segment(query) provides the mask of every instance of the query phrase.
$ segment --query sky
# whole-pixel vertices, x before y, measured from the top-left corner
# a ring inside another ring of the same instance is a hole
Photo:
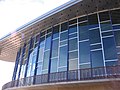
[[[1,38],[8,34],[13,32],[18,28],[28,22],[49,11],[63,4],[68,1],[70,0],[0,0],[0,38]],[[11,81],[13,71],[14,67],[14,63],[6,62],[0,60],[0,90],[2,86],[2,85],[10,81]]]

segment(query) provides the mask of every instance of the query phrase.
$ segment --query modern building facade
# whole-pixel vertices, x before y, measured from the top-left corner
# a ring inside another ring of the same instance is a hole
[[[4,60],[8,60],[15,61],[15,66],[13,74],[12,81],[4,85],[2,89],[17,90],[65,90],[69,89],[74,90],[111,90],[116,89],[114,90],[119,90],[120,70],[120,11],[120,0],[71,0],[65,4],[41,16],[25,25],[21,27],[11,34],[5,37],[0,40],[0,59]]]

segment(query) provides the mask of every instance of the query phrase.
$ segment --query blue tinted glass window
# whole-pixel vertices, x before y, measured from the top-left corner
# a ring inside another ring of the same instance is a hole
[[[66,23],[61,24],[61,32],[67,30],[68,28],[68,22],[64,22]]]
[[[39,53],[38,61],[42,61],[43,59],[44,52],[44,48],[40,48]]]
[[[63,68],[59,68],[58,71],[58,72],[67,71],[67,67],[61,67]]]
[[[50,34],[46,36],[45,49],[45,50],[50,49],[51,43],[51,34]]]
[[[57,66],[58,58],[54,58],[56,59],[51,59],[51,67],[50,71],[51,73],[56,72],[57,72]]]
[[[116,50],[114,40],[114,38],[112,37],[108,38],[104,38],[103,40],[104,52],[106,61],[107,60],[116,59],[117,58],[116,54]]]
[[[89,28],[92,28],[99,27],[98,22],[97,14],[92,14],[94,15],[89,15],[88,18],[89,24]]]
[[[69,21],[69,25],[76,23],[77,23],[77,19],[76,19]]]
[[[87,20],[87,16],[82,17],[78,18],[78,22],[81,22]]]
[[[60,41],[60,46],[65,45],[69,44],[68,43],[68,40],[66,40],[61,42]]]
[[[77,37],[77,33],[76,33],[69,35],[69,38],[72,38]]]
[[[96,44],[98,45],[91,45],[90,48],[91,50],[98,49],[102,48],[101,44]]]
[[[107,67],[108,66],[114,66],[118,65],[118,62],[116,61],[110,61],[105,63]]]
[[[45,52],[44,53],[43,65],[43,69],[42,67],[43,71],[44,69],[48,69],[49,61],[50,54],[50,50]]]
[[[119,29],[120,31],[120,25],[114,25],[113,28],[114,30]]]
[[[52,47],[52,57],[54,57],[58,56],[58,51],[59,43],[59,39],[55,39],[57,40],[53,40]]]
[[[111,11],[111,16],[113,25],[114,24],[120,24],[120,9],[116,10]]]
[[[100,21],[103,21],[110,20],[109,14],[108,10],[107,12],[103,12],[99,13]]]
[[[78,57],[78,51],[73,51],[75,52],[70,52],[69,55],[69,59],[79,58]]]
[[[62,46],[64,47],[60,47],[60,51],[59,56],[60,54],[59,59],[59,66],[67,66],[67,55],[68,57],[67,53],[68,54],[67,50],[68,52],[68,47],[66,46]]]
[[[70,26],[69,29],[69,34],[72,33],[78,32],[77,31],[77,25],[73,25],[75,26]]]
[[[37,67],[37,75],[41,75],[42,71],[42,67],[41,65],[38,69]]]
[[[41,37],[40,40],[40,44],[44,44],[45,39],[45,35],[44,37]]]
[[[98,51],[91,52],[92,65],[93,69],[95,67],[103,67],[104,66],[103,59],[102,51],[100,50]]]
[[[69,63],[69,70],[74,70],[78,69],[78,60],[77,59],[75,60],[70,60]]]
[[[91,68],[91,65],[89,64],[84,64],[79,66],[81,70],[82,69]]]
[[[53,39],[59,37],[59,26],[55,26],[53,29]]]
[[[104,36],[108,36],[113,35],[113,32],[111,30],[110,32],[106,32],[102,33],[103,38]]]
[[[81,63],[85,63],[90,62],[90,44],[87,40],[87,42],[83,42],[78,45],[80,45],[80,49],[79,52],[80,50],[79,57],[80,55],[79,61],[80,65]]]
[[[78,49],[77,38],[69,40],[69,51]]]
[[[104,22],[100,24],[101,28],[102,31],[111,30],[112,30],[112,26],[110,22]]]
[[[90,36],[89,34],[90,38],[90,44],[99,43],[101,42],[100,33],[99,29],[93,29],[95,30],[90,30]]]
[[[120,46],[120,31],[116,31],[114,32],[116,44],[118,46]]]
[[[68,39],[68,31],[61,33],[60,36],[60,41]]]
[[[89,38],[88,26],[88,22],[84,22],[84,23],[79,24],[79,36],[80,40],[84,40]]]

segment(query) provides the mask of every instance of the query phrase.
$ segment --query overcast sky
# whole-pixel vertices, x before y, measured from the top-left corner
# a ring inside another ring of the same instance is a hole
[[[0,0],[0,38],[1,38],[9,33],[13,32],[14,31],[19,27],[30,21],[47,12],[53,9],[58,6],[59,6],[68,1],[70,0]],[[1,90],[1,86],[5,83],[11,80],[13,69],[14,63],[11,63],[0,61],[0,88]]]

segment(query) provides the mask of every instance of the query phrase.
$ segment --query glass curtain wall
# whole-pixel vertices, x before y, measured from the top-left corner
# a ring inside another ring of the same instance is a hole
[[[22,56],[22,52],[21,50],[20,55],[21,56],[17,57],[18,63],[16,67],[18,67],[16,73],[15,72],[16,77],[15,79],[25,78],[24,77],[26,72],[26,77],[37,75],[53,73],[65,71],[69,71],[79,69],[84,69],[88,68],[91,69],[87,72],[86,73],[88,73],[86,77],[88,77],[92,75],[96,75],[96,70],[92,71],[93,68],[101,67],[112,66],[118,65],[120,60],[120,9],[116,9],[116,10],[105,11],[103,12],[99,12],[92,14],[72,19],[68,21],[60,23],[61,24],[53,26],[50,28],[45,30],[41,30],[41,31],[40,35],[37,35],[33,37],[32,38],[31,44],[27,43],[25,47],[25,51]],[[106,69],[101,74],[107,73],[111,73]],[[83,74],[84,78],[85,73],[81,70],[81,79]],[[19,74],[19,69],[21,69],[21,71]],[[20,67],[20,65],[21,61],[22,63]],[[29,46],[31,46],[30,48],[29,50]],[[20,73],[20,77],[18,77],[19,75]],[[39,49],[38,47],[39,44]],[[37,57],[38,54],[38,59]],[[20,59],[22,58],[23,60]],[[36,70],[36,75],[35,73]]]

